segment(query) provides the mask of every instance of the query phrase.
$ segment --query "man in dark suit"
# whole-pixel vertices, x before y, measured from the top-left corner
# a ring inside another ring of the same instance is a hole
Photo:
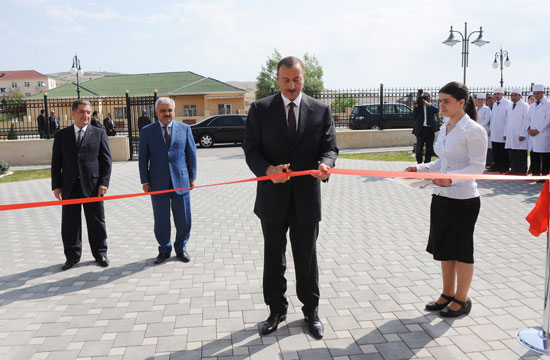
[[[116,134],[115,125],[111,115],[111,113],[108,113],[106,118],[105,118],[103,123],[104,125],[104,127],[108,136],[115,136]]]
[[[90,120],[90,125],[91,125],[98,128],[102,128],[101,124],[98,117],[99,116],[97,111],[94,111],[92,115],[91,122]]]
[[[418,97],[413,113],[413,117],[415,122],[413,132],[415,135],[417,140],[416,145],[416,155],[417,163],[422,163],[422,154],[425,144],[426,148],[424,162],[429,164],[434,153],[433,146],[436,132],[439,131],[439,126],[437,116],[439,109],[438,107],[430,103],[431,97],[431,93],[425,92]]]
[[[139,148],[139,169],[143,192],[194,187],[196,177],[196,147],[190,126],[181,122],[173,120],[175,113],[175,104],[172,99],[164,97],[158,99],[155,104],[155,111],[159,121],[146,126],[141,130]],[[170,218],[170,209],[172,210],[176,231],[174,247],[177,258],[184,262],[190,262],[190,256],[187,251],[187,243],[189,239],[191,227],[190,190],[177,190],[179,191],[151,196],[154,216],[154,231],[158,244],[158,255],[154,264],[162,263],[170,257],[172,246],[170,242],[171,229]]]
[[[142,111],[142,117],[141,115],[138,119],[138,127],[139,131],[143,130],[141,129],[152,122],[151,121],[149,117],[147,115],[147,111],[145,110]]]
[[[56,135],[55,134],[59,129],[60,127],[58,118],[55,115],[55,111],[51,109],[49,118],[50,134],[52,137]]]
[[[56,133],[53,146],[51,168],[51,179],[54,196],[58,199],[71,199],[103,196],[107,191],[110,179],[112,162],[108,139],[104,130],[89,125],[91,110],[90,102],[78,99],[72,104],[72,115],[74,124],[61,130]],[[80,261],[82,250],[82,239],[81,204],[62,205],[62,236],[66,261],[61,270],[66,270],[72,267]],[[103,202],[83,203],[91,251],[99,266],[107,267],[109,263],[107,256],[107,237]]]
[[[38,131],[40,136],[40,139],[47,138],[46,126],[47,124],[47,119],[45,115],[45,110],[41,108],[39,116],[37,118]]]
[[[286,57],[279,62],[277,69],[277,81],[281,92],[253,103],[248,114],[243,146],[248,166],[256,176],[279,174],[293,170],[317,169],[326,173],[290,178],[284,177],[258,183],[255,207],[254,211],[261,221],[264,240],[264,264],[263,287],[264,299],[270,310],[270,315],[262,326],[261,333],[268,334],[276,330],[279,323],[286,319],[288,303],[285,293],[288,285],[284,276],[286,268],[285,250],[287,241],[286,234],[290,228],[290,238],[296,271],[297,293],[299,299],[303,304],[302,310],[310,333],[317,339],[322,338],[324,329],[318,315],[319,292],[316,244],[321,216],[320,181],[327,181],[329,176],[326,172],[329,167],[334,167],[338,152],[333,118],[329,106],[302,93],[305,73],[303,61],[295,57]]]

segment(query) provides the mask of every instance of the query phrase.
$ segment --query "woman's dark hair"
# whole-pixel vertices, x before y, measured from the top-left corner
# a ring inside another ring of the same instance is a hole
[[[463,83],[457,82],[450,82],[441,88],[439,92],[450,95],[458,101],[465,100],[464,109],[465,112],[472,120],[477,121],[477,113],[473,96],[469,95],[468,88]]]

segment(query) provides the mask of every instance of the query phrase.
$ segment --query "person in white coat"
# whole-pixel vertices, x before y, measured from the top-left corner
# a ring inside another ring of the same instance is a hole
[[[512,107],[508,112],[505,130],[505,149],[509,150],[510,167],[511,169],[510,174],[519,175],[527,175],[527,151],[528,147],[527,120],[527,116],[529,109],[529,105],[522,100],[521,88],[514,88],[511,93]]]
[[[509,169],[509,160],[508,153],[505,149],[504,130],[506,122],[508,111],[511,106],[511,101],[507,99],[503,98],[504,92],[503,88],[495,88],[493,97],[495,100],[492,107],[490,121],[490,126],[489,139],[492,144],[493,158],[495,165],[489,170],[494,170],[503,173],[507,173]]]
[[[533,149],[531,153],[531,161],[532,159],[531,169],[533,175],[548,175],[550,168],[550,103],[544,96],[544,85],[535,85],[533,88],[533,94],[535,101],[531,106],[528,113],[528,133],[532,138],[532,143]]]
[[[491,109],[486,104],[486,93],[477,93],[476,96],[476,101],[477,121],[481,126],[482,124],[488,135],[490,131],[490,123]],[[486,162],[486,166],[490,167],[494,164],[493,160],[492,147],[491,142],[488,142],[488,146]]]

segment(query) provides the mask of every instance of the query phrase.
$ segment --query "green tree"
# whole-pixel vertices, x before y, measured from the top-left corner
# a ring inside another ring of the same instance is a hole
[[[332,109],[333,113],[342,113],[346,112],[346,109],[354,106],[357,102],[357,100],[346,95],[342,95],[337,97],[332,105]]]
[[[10,104],[19,105],[24,103],[24,97],[22,93],[18,91],[13,91],[8,99],[8,100]]]
[[[17,140],[18,138],[14,123],[11,123],[10,129],[7,138],[9,140]]]
[[[277,64],[282,58],[281,54],[275,49],[273,53],[267,60],[256,79],[256,99],[260,99],[268,96],[280,90],[276,82]],[[305,69],[305,82],[303,92],[318,99],[323,88],[323,83],[322,79],[323,71],[321,66],[315,56],[305,53],[303,58]]]

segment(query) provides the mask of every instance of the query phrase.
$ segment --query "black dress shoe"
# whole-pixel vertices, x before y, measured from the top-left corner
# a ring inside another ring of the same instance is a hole
[[[448,306],[439,312],[442,317],[451,318],[457,317],[462,315],[466,315],[470,313],[472,307],[472,303],[470,299],[469,299],[465,302],[460,301],[456,299],[452,301],[462,306],[461,307],[460,309],[455,311],[450,309]]]
[[[109,259],[105,256],[103,256],[99,259],[96,259],[97,262],[99,266],[104,267],[108,267],[110,263]]]
[[[71,268],[78,263],[79,263],[80,259],[74,259],[72,260],[68,260],[63,264],[61,270],[62,268],[62,272],[63,271],[67,270]]]
[[[178,258],[185,263],[186,263],[190,262],[191,258],[189,254],[185,251],[183,253],[179,253],[176,255],[177,257]]]
[[[269,316],[267,320],[263,323],[261,330],[261,335],[266,335],[271,333],[278,329],[277,328],[279,323],[286,320],[286,313],[282,314],[283,313],[272,312]]]
[[[159,253],[154,263],[155,264],[160,264],[162,263],[170,257],[170,254],[168,253]]]
[[[444,294],[441,294],[441,297],[446,300],[448,300],[444,303],[440,304],[436,302],[432,301],[430,301],[427,305],[426,303],[425,309],[429,311],[439,311],[443,309],[454,300],[454,297],[448,296]]]
[[[317,316],[306,316],[304,319],[308,326],[308,329],[311,334],[314,338],[318,340],[322,339],[323,335],[324,327],[320,320]]]

